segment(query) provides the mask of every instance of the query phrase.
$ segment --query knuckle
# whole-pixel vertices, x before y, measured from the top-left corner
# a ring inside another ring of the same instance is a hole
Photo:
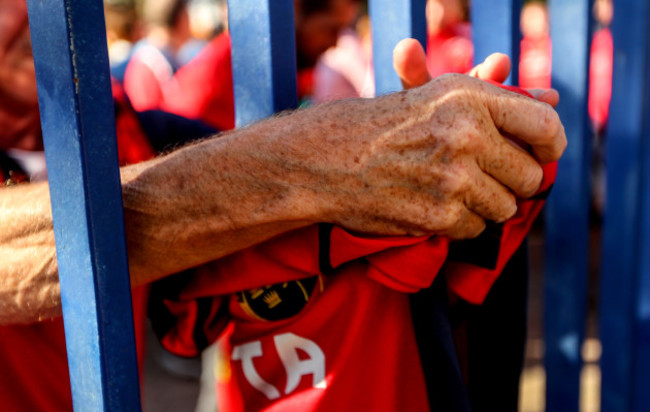
[[[537,164],[533,165],[533,166],[526,168],[522,174],[521,183],[522,181],[521,191],[520,195],[526,197],[532,196],[536,193],[540,186],[542,182],[543,176],[543,170],[541,166]]]
[[[545,109],[542,114],[539,118],[539,125],[538,125],[540,133],[544,135],[550,137],[555,136],[558,132],[561,124],[559,116],[557,112],[549,106],[545,105],[544,107]]]
[[[467,172],[462,168],[450,168],[450,170],[445,174],[446,176],[443,187],[443,191],[449,195],[453,196],[454,198],[464,193],[470,185],[470,178]]]
[[[513,194],[509,193],[502,199],[501,203],[502,207],[500,211],[494,220],[498,223],[504,222],[512,218],[516,213],[518,208],[517,207],[516,199]]]
[[[483,119],[476,115],[469,115],[469,114],[459,119],[457,126],[458,128],[458,139],[463,147],[476,141],[485,135],[485,125]]]
[[[476,136],[474,129],[468,124],[469,121],[465,119],[458,119],[454,133],[448,140],[448,149],[450,154],[456,157],[461,156],[471,151],[471,145]]]
[[[450,202],[444,209],[441,221],[443,227],[448,229],[456,227],[462,220],[463,212],[462,208],[459,202]]]
[[[560,158],[564,152],[567,147],[568,143],[563,125],[560,125],[559,135],[558,140],[559,140],[556,145],[556,153],[554,153],[555,157],[556,160]]]
[[[485,220],[477,215],[471,214],[467,214],[463,220],[457,222],[449,231],[448,236],[454,239],[467,239],[474,238],[478,236],[482,233],[486,226]]]

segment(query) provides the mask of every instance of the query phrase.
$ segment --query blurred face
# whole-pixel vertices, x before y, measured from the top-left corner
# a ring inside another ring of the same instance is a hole
[[[429,34],[436,34],[460,23],[463,21],[463,7],[460,0],[428,0],[426,6],[426,15]]]
[[[607,26],[610,25],[613,18],[614,11],[613,4],[611,0],[596,0],[594,7],[594,13],[597,20],[602,24]]]
[[[296,9],[296,34],[298,61],[298,68],[305,68],[314,66],[321,55],[329,48],[336,45],[338,36],[342,29],[351,25],[359,13],[359,6],[357,2],[352,0],[330,0],[330,5],[328,9],[321,12],[317,12],[307,16],[303,16],[298,6]]]
[[[0,0],[0,149],[5,149],[13,147],[28,150],[36,150],[42,147],[40,135],[40,129],[34,64],[28,27],[27,12],[25,0]]]
[[[544,4],[532,2],[534,3],[529,3],[523,8],[521,18],[521,30],[524,36],[534,37],[538,38],[547,34],[549,29],[548,24],[548,16],[546,7]]]

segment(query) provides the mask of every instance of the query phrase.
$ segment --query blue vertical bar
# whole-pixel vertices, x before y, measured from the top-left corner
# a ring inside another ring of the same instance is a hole
[[[647,409],[648,362],[648,279],[650,275],[647,256],[642,256],[648,249],[647,177],[641,175],[648,166],[645,159],[648,149],[648,81],[648,31],[647,24],[650,12],[649,1],[617,2],[612,28],[614,47],[613,86],[607,140],[607,192],[604,231],[603,270],[601,284],[601,336],[603,351],[601,362],[602,372],[602,411],[631,411]],[[645,397],[645,405],[633,402]],[[645,381],[635,381],[635,377],[644,377]]]
[[[236,120],[236,125],[240,127],[283,110],[295,108],[297,104],[295,37],[293,0],[228,0],[229,27],[232,44],[232,59]]]
[[[512,66],[510,75],[505,83],[514,85],[519,77],[518,66],[521,35],[519,24],[521,11],[521,0],[478,0],[471,2],[472,35],[474,46],[474,63],[477,64],[481,62],[491,54],[497,52],[507,54],[512,59]]]
[[[552,0],[550,4],[551,34],[553,45],[552,84],[559,92],[561,97],[557,110],[564,125],[569,145],[558,165],[558,177],[546,206],[545,330],[546,406],[548,411],[575,411],[579,410],[580,374],[582,366],[581,347],[585,334],[588,274],[591,142],[591,134],[587,110],[591,8],[589,0]]]
[[[139,385],[121,200],[121,193],[116,146],[113,103],[111,94],[102,0],[28,0],[28,8],[38,86],[39,100],[52,204],[68,357],[74,408],[79,411],[136,411],[140,409]]]
[[[393,68],[392,57],[394,48],[400,40],[407,38],[415,38],[426,48],[426,23],[425,10],[426,0],[369,0],[369,12],[372,22],[373,52],[373,62],[375,78],[375,85],[376,95],[380,95],[401,90],[402,86],[399,78]]]
[[[636,326],[633,345],[634,351],[633,400],[634,404],[633,411],[645,411],[648,407],[648,395],[647,388],[650,383],[650,211],[650,149],[650,105],[648,101],[650,94],[650,82],[644,81],[650,77],[650,56],[647,39],[650,34],[646,24],[643,74],[639,81],[643,86],[644,93],[642,114],[643,122],[643,134],[641,138],[641,168],[640,187],[638,193],[640,201],[640,214],[638,227],[639,235],[639,245],[637,277],[635,292],[635,305],[633,314]],[[650,8],[646,1],[646,12],[645,21],[648,22],[650,17]]]

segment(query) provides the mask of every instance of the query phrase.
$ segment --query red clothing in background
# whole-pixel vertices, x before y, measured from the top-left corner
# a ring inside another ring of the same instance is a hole
[[[234,103],[232,77],[230,37],[226,34],[221,34],[215,38],[193,59],[187,64],[178,70],[172,79],[164,85],[160,109],[191,119],[198,119],[220,130],[228,130],[234,128]]]
[[[471,38],[471,29],[469,23],[460,23],[453,27],[453,29],[444,30],[434,35],[429,35],[427,42],[427,67],[433,78],[445,73],[466,73],[470,71],[472,67],[473,53],[473,44]]]
[[[611,32],[609,28],[603,28],[595,33],[592,44],[591,51],[591,57],[589,79],[589,115],[597,131],[602,131],[605,127],[607,122],[612,90],[613,62],[613,40]]]
[[[551,57],[552,53],[550,36],[546,34],[539,36],[525,36],[521,42],[519,70],[519,86],[523,88],[551,88]]]
[[[160,105],[163,98],[163,87],[172,77],[176,70],[175,64],[165,52],[143,40],[137,44],[126,68],[124,76],[124,87],[134,109],[138,111],[143,111],[157,109]]]

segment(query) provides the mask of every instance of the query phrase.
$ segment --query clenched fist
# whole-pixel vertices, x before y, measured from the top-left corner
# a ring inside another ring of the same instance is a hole
[[[350,100],[332,103],[276,119],[270,123],[254,126],[250,132],[266,133],[268,137],[255,156],[259,165],[273,163],[281,169],[274,173],[274,179],[283,181],[284,189],[275,188],[278,192],[293,193],[311,199],[314,220],[332,222],[352,230],[382,234],[438,234],[458,238],[474,237],[483,230],[486,220],[502,222],[516,213],[516,198],[532,196],[539,187],[542,177],[541,165],[558,159],[566,146],[566,137],[558,116],[550,105],[500,88],[469,76],[454,74],[442,76],[420,87],[371,100]],[[524,150],[512,140],[520,142],[529,149]],[[275,133],[276,128],[284,131],[280,136]],[[268,144],[270,150],[262,150]]]

